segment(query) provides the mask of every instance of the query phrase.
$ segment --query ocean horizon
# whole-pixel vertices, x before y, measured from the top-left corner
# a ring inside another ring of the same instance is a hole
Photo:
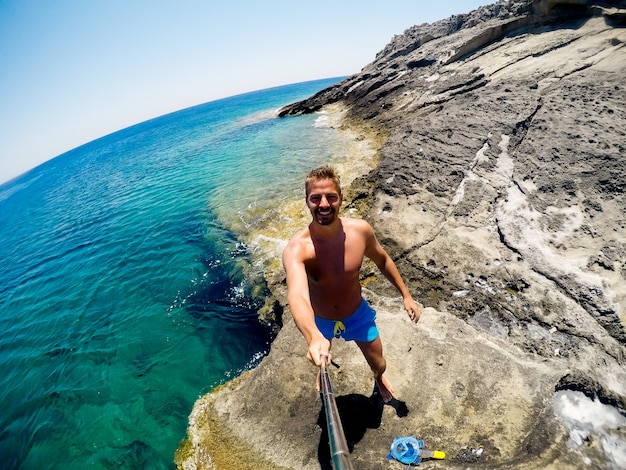
[[[276,232],[274,217],[286,208],[303,209],[303,179],[308,170],[323,163],[342,163],[349,138],[329,124],[324,113],[277,119],[278,108],[307,97],[343,79],[337,77],[256,91],[205,103],[131,126],[73,149],[0,186],[0,318],[3,332],[0,346],[2,415],[0,446],[0,466],[4,469],[76,469],[173,468],[174,451],[185,435],[192,406],[197,398],[258,364],[268,351],[277,329],[259,319],[258,312],[268,294],[261,264],[276,263],[276,250],[289,234]]]

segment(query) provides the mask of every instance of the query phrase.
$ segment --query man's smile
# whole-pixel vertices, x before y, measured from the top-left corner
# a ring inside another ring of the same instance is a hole
[[[327,208],[318,208],[316,212],[320,215],[325,216],[330,215],[334,213],[334,209],[331,207]]]
[[[328,225],[332,223],[335,219],[335,210],[331,206],[327,208],[318,208],[314,211],[316,216],[315,219],[319,224],[324,225]]]

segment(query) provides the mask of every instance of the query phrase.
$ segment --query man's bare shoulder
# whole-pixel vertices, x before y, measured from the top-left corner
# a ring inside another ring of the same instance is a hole
[[[311,235],[308,227],[301,230],[292,236],[292,237],[288,242],[283,252],[283,257],[298,257],[306,250],[307,246],[311,244]]]
[[[295,233],[288,242],[288,245],[296,245],[304,243],[310,242],[311,238],[311,234],[309,228],[307,227]]]
[[[369,232],[373,231],[372,227],[366,220],[357,218],[347,217],[341,217],[341,221],[343,226],[345,230],[354,230],[360,232]]]

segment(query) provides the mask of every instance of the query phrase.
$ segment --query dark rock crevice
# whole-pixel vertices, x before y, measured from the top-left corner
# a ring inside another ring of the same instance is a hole
[[[619,396],[608,390],[604,386],[593,379],[588,377],[583,373],[579,372],[573,372],[562,377],[554,387],[555,392],[565,390],[579,391],[592,400],[598,399],[603,404],[615,407],[622,415],[626,416],[626,400],[623,396]]]

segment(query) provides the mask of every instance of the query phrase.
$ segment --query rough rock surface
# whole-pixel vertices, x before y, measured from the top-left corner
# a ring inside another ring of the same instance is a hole
[[[404,468],[403,464],[385,459],[395,436],[416,435],[449,455],[445,461],[422,461],[424,468],[622,468],[626,463],[626,429],[622,426],[595,428],[576,441],[553,407],[556,391],[575,390],[626,415],[626,82],[626,1],[540,0],[501,2],[429,25],[416,26],[395,37],[361,72],[303,102],[284,108],[283,115],[317,111],[334,102],[348,108],[345,123],[387,137],[381,148],[379,166],[352,184],[351,198],[368,203],[365,215],[398,265],[416,298],[425,306],[420,324],[410,324],[393,289],[367,264],[363,270],[364,294],[378,310],[378,321],[397,401],[384,407],[372,389],[371,374],[354,344],[334,341],[333,354],[340,368],[330,370],[355,469]],[[179,468],[330,468],[321,402],[312,385],[315,370],[304,358],[305,346],[289,315],[282,276],[269,272],[274,296],[285,307],[284,326],[260,366],[198,401],[190,419],[189,437],[176,455]]]

